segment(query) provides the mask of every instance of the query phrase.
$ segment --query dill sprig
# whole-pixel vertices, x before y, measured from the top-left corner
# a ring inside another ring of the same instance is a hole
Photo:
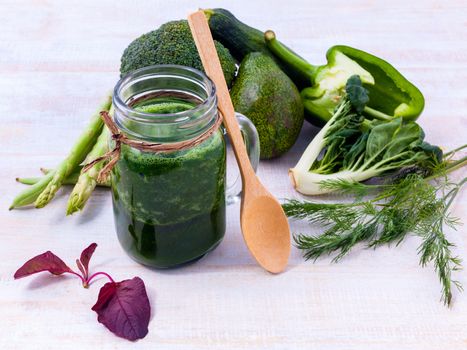
[[[462,262],[460,258],[452,255],[451,248],[455,246],[448,241],[443,231],[443,225],[449,226],[455,229],[460,223],[458,219],[450,215],[448,210],[461,188],[467,182],[467,177],[456,184],[447,184],[451,188],[448,193],[443,196],[441,200],[443,204],[441,211],[438,215],[432,216],[430,220],[422,220],[414,232],[422,237],[422,242],[418,250],[421,257],[420,262],[421,266],[426,266],[430,262],[434,262],[435,269],[437,273],[442,286],[443,295],[442,300],[446,305],[450,305],[452,298],[451,286],[453,285],[459,290],[463,290],[462,286],[460,282],[451,278],[451,273],[462,268]]]
[[[462,289],[461,283],[452,279],[452,272],[461,268],[461,260],[452,254],[451,250],[454,246],[446,237],[443,228],[445,224],[455,228],[460,222],[449,214],[449,208],[462,187],[466,183],[467,177],[457,183],[450,182],[445,174],[466,164],[466,157],[456,161],[445,161],[438,171],[427,178],[417,172],[409,174],[395,182],[370,185],[342,180],[326,181],[323,186],[343,193],[356,195],[353,203],[318,203],[306,201],[290,200],[282,205],[288,216],[300,219],[305,219],[312,223],[321,224],[324,228],[324,233],[317,235],[294,234],[294,239],[297,247],[303,250],[305,258],[315,260],[321,256],[335,253],[334,262],[338,261],[359,243],[365,243],[369,248],[385,244],[400,244],[410,233],[419,236],[422,240],[418,250],[421,266],[433,263],[442,286],[442,301],[449,306],[452,299],[452,286]],[[439,181],[428,181],[440,177]],[[370,199],[362,199],[371,195]]]

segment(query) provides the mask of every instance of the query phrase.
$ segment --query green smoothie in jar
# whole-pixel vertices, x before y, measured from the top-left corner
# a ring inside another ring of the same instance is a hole
[[[164,268],[176,266],[197,260],[218,245],[224,236],[226,225],[226,147],[223,133],[220,127],[214,84],[201,72],[188,67],[169,65],[161,65],[140,69],[121,79],[114,90],[113,101],[115,110],[114,121],[120,132],[132,141],[163,145],[163,151],[142,150],[125,143],[121,143],[120,156],[112,171],[112,192],[115,223],[118,238],[123,248],[133,259],[142,264],[158,268]],[[257,133],[249,120],[242,116],[237,116],[245,137],[251,147],[252,162],[255,166],[260,158]],[[238,198],[237,194],[227,198]]]

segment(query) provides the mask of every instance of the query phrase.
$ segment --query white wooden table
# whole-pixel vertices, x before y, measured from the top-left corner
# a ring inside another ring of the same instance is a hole
[[[0,349],[120,349],[132,347],[139,349],[372,349],[467,349],[467,295],[455,293],[453,307],[449,310],[439,302],[440,286],[432,267],[420,268],[416,251],[419,241],[413,237],[397,248],[354,251],[339,264],[331,264],[327,257],[314,263],[304,261],[298,249],[293,249],[288,272],[277,276],[268,275],[256,265],[245,248],[239,228],[239,206],[228,207],[228,226],[225,239],[219,248],[195,264],[175,270],[154,271],[138,265],[125,255],[115,237],[109,192],[97,190],[82,214],[65,217],[65,206],[70,189],[61,190],[56,199],[44,209],[6,211],[12,199],[23,187],[13,181],[15,177],[38,175],[39,166],[53,167],[65,154],[88,120],[101,98],[117,81],[120,55],[131,40],[169,20],[181,18],[199,7],[213,6],[214,2],[170,1],[12,1],[0,0]],[[448,149],[465,143],[467,128],[467,1],[336,1],[262,1],[217,1],[214,5],[228,8],[247,23],[263,29],[273,28],[282,40],[312,62],[323,62],[326,48],[341,42],[372,52],[390,61],[424,92],[427,102],[426,109],[420,120],[429,140]],[[81,289],[78,280],[66,277],[54,279],[46,273],[17,281],[12,280],[14,271],[30,257],[50,249],[71,264],[83,248],[93,241],[99,244],[90,268],[104,270],[119,280],[139,275],[146,283],[153,310],[148,337],[134,344],[116,337],[96,321],[96,314],[90,310],[104,281],[99,279],[89,290]],[[286,170],[296,162],[315,130],[306,124],[299,141],[290,153],[280,159],[260,163],[259,176],[279,199],[296,196],[289,183]],[[449,236],[457,245],[456,252],[466,259],[465,228],[461,227],[458,232],[448,231]],[[464,192],[453,207],[454,213],[466,220],[466,196]],[[467,286],[466,272],[459,272],[456,277]],[[292,225],[293,229],[311,230],[305,226]]]

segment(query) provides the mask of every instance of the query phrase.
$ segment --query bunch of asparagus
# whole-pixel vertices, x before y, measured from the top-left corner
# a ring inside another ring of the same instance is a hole
[[[9,209],[12,209],[33,204],[37,208],[41,208],[48,204],[54,197],[57,192],[62,185],[73,184],[74,188],[69,198],[67,208],[67,215],[70,215],[82,209],[89,198],[96,185],[109,186],[108,182],[98,183],[97,178],[99,172],[104,164],[100,162],[91,167],[88,171],[83,172],[82,165],[88,163],[104,154],[108,151],[108,144],[109,130],[103,123],[100,117],[100,111],[106,111],[112,114],[113,112],[111,96],[108,96],[92,117],[90,123],[73,146],[67,157],[54,169],[41,169],[45,176],[38,178],[17,178],[17,181],[30,186],[15,198]]]

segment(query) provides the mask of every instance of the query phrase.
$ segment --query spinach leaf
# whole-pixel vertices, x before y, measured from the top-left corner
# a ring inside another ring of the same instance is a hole
[[[345,89],[346,89],[347,96],[351,103],[353,107],[358,113],[362,113],[363,109],[369,101],[368,91],[362,85],[361,78],[357,75],[352,75],[347,81]]]

